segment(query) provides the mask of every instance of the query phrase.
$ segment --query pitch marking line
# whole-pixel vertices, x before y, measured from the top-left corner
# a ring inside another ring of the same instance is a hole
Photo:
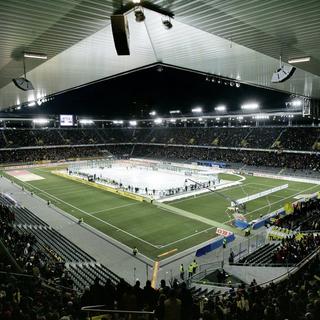
[[[216,228],[218,227],[211,227],[206,229],[205,229],[201,231],[190,235],[185,237],[172,242],[164,245],[160,247],[163,248],[167,247],[169,246],[180,242],[186,240],[195,236]]]
[[[159,249],[162,246],[160,245],[155,245],[130,233],[116,226],[101,219],[96,217],[85,211],[75,206],[52,195],[45,191],[30,184],[25,182],[28,185],[40,191],[41,192],[46,194],[52,198],[65,204],[83,213],[88,216],[92,217],[92,218],[97,220],[104,224],[105,224],[112,227],[118,231],[120,231],[130,236],[155,248]]]
[[[89,214],[95,214],[99,213],[113,210],[125,207],[136,205],[141,204],[139,203],[131,203],[123,205],[122,205],[109,208],[100,210],[99,211],[89,212]]]

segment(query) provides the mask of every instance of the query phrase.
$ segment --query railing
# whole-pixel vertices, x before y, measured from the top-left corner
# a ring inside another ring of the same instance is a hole
[[[264,287],[272,283],[276,284],[284,280],[290,276],[296,273],[303,267],[311,261],[318,255],[320,254],[320,247],[312,252],[301,261],[296,264],[286,264],[280,266],[286,268],[285,272],[277,277],[262,283],[258,284],[259,286]],[[233,287],[237,287],[241,283],[230,283],[232,284],[224,283],[217,283],[211,282],[206,280],[205,283],[200,281],[207,275],[219,269],[218,264],[210,264],[213,266],[210,268],[208,268],[196,274],[187,280],[188,287],[195,283],[215,286],[220,287],[225,287],[229,288]],[[275,264],[267,266],[272,267],[276,265],[279,266],[279,264]]]
[[[155,311],[146,311],[124,310],[113,310],[107,309],[106,310],[105,305],[97,305],[93,306],[86,306],[81,308],[81,312],[86,312],[87,316],[87,319],[93,319],[93,314],[100,315],[114,315],[118,317],[116,318],[120,320],[125,319],[136,319],[151,320],[155,319]]]

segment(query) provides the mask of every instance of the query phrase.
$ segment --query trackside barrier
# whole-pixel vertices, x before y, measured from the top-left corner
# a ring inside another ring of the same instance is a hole
[[[100,189],[106,191],[122,196],[138,201],[143,202],[143,201],[147,202],[151,202],[152,201],[148,198],[130,193],[123,190],[117,189],[104,185],[89,181],[76,177],[56,171],[52,171],[53,174],[69,179],[75,181]]]
[[[200,257],[208,253],[221,247],[223,244],[224,237],[222,237],[220,238],[215,240],[211,243],[201,248],[196,251],[196,257]],[[226,238],[227,243],[232,242],[235,238],[235,236],[232,232],[232,234],[224,238]]]
[[[123,317],[126,319],[137,319],[137,317],[147,320],[151,320],[155,319],[155,312],[153,311],[146,311],[114,310],[107,309],[106,310],[105,305],[98,305],[94,306],[86,306],[81,308],[81,311],[86,312],[87,316],[86,320],[101,320],[108,315],[112,315],[112,319],[114,319],[114,315],[118,320],[118,316]],[[96,314],[101,314],[97,316],[93,316],[94,312]]]

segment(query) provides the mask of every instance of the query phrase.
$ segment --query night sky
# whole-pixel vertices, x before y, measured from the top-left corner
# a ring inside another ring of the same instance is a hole
[[[159,72],[157,67],[152,68],[138,71],[67,92],[56,96],[53,100],[43,104],[39,107],[27,108],[21,108],[20,114],[32,113],[37,114],[70,114],[91,116],[95,115],[110,119],[119,118],[146,118],[151,110],[155,110],[161,115],[166,116],[170,110],[180,109],[183,114],[189,114],[191,108],[198,106],[203,107],[204,112],[211,112],[219,104],[225,104],[230,112],[239,110],[242,103],[255,101],[259,103],[262,109],[285,108],[285,102],[289,100],[288,94],[242,84],[239,88],[208,82],[205,76],[190,72],[164,67],[163,71]]]

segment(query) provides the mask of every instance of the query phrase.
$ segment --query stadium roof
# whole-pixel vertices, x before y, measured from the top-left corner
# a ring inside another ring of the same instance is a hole
[[[128,14],[130,33],[130,56],[117,56],[114,47],[109,16],[118,9],[121,2],[125,4],[130,1],[102,0],[57,0],[53,2],[40,0],[12,0],[1,2],[1,13],[0,28],[1,32],[0,81],[0,109],[60,92],[133,69],[159,62],[235,79],[243,82],[316,98],[320,98],[320,6],[319,0],[296,1],[292,0],[246,1],[242,0],[226,1],[186,0],[155,0],[150,2],[168,9],[174,13],[173,28],[167,31],[163,26],[160,13],[145,9],[145,22],[136,23],[133,11]],[[311,61],[307,63],[297,64],[298,69],[291,79],[281,84],[271,84],[270,80],[273,72],[278,68],[280,54],[284,62],[293,57],[311,56]],[[24,92],[15,87],[11,80],[22,75],[22,55],[24,51],[47,53],[48,61],[27,59],[27,77],[35,87],[34,91]]]

